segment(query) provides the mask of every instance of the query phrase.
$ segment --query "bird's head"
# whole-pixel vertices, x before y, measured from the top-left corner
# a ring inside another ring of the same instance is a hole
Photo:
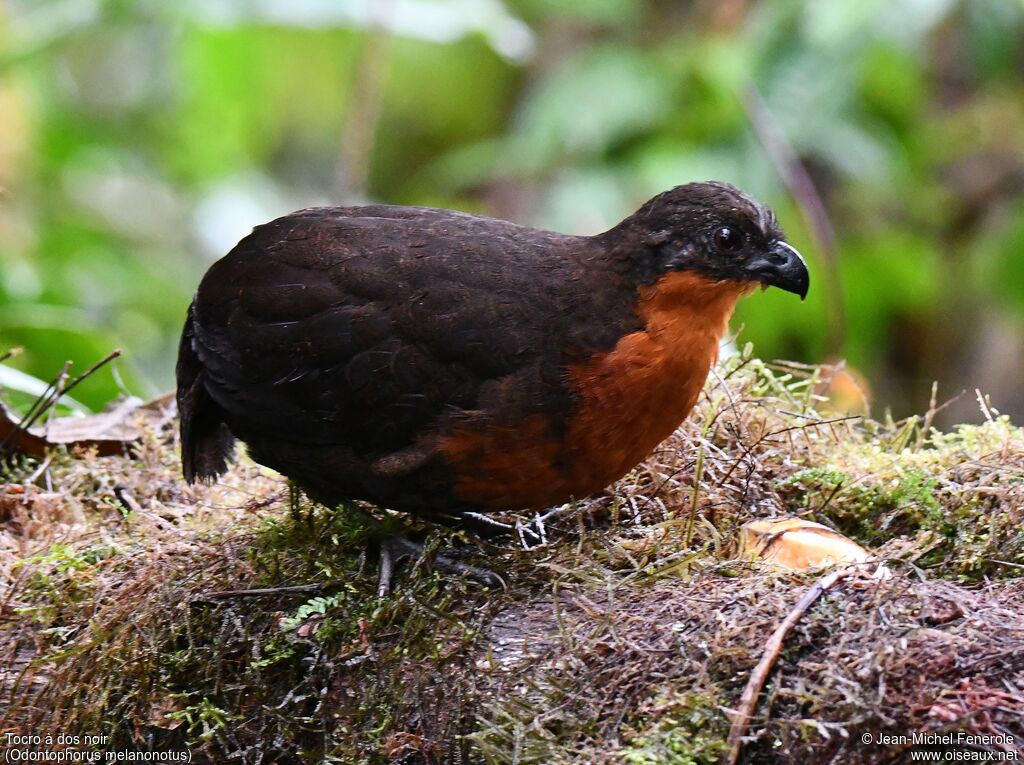
[[[641,282],[652,282],[671,272],[690,271],[713,281],[756,284],[777,287],[805,298],[809,284],[809,276],[805,262],[795,248],[788,244],[773,212],[732,185],[718,182],[703,182],[678,186],[654,197],[621,224],[607,233],[617,250],[629,252],[635,274]]]

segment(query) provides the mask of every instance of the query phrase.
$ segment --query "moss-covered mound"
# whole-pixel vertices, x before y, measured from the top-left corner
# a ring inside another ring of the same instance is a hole
[[[785,572],[737,558],[738,528],[749,519],[800,515],[840,530],[889,559],[890,578],[852,575],[815,602],[791,631],[759,701],[742,753],[744,762],[896,762],[925,747],[1009,753],[1024,746],[1024,432],[983,405],[984,423],[940,434],[929,428],[930,416],[897,423],[830,415],[813,391],[826,370],[765,365],[745,354],[730,358],[713,375],[698,409],[678,433],[606,494],[524,519],[535,532],[495,545],[419,526],[370,508],[321,508],[292,493],[281,480],[244,461],[218,486],[189,488],[179,480],[173,426],[147,434],[131,459],[74,453],[8,465],[0,493],[0,733],[100,735],[96,749],[117,752],[188,750],[196,762],[485,763],[712,763],[720,760],[741,691],[768,638],[819,574]],[[424,555],[405,563],[391,595],[377,597],[376,544],[382,525],[425,541]],[[508,588],[496,590],[438,573],[431,561],[440,553],[500,573]],[[955,744],[921,743],[923,733],[946,733]]]

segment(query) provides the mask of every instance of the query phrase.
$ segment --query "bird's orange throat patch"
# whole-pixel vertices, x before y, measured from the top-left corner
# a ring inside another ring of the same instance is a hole
[[[673,432],[694,407],[738,299],[751,289],[746,283],[715,282],[692,273],[674,272],[638,292],[637,312],[645,328],[621,337],[614,348],[567,369],[567,380],[577,398],[560,440],[542,416],[534,415],[519,428],[492,428],[454,433],[442,439],[442,449],[456,476],[455,494],[461,499],[491,509],[543,508],[572,496],[581,498],[604,488],[630,470]]]
[[[715,336],[716,356],[718,344],[728,328],[728,324],[739,298],[757,288],[754,282],[714,281],[692,272],[671,272],[652,285],[639,290],[638,314],[645,323],[645,332],[657,334],[684,335],[678,340],[684,345],[688,343],[693,333],[712,332]]]

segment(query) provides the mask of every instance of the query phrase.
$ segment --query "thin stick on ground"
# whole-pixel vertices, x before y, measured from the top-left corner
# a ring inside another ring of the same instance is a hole
[[[734,715],[727,740],[726,765],[736,765],[743,746],[743,739],[748,729],[761,691],[772,669],[780,654],[786,638],[793,627],[820,596],[832,588],[837,583],[855,571],[856,567],[848,567],[828,574],[819,579],[803,596],[776,629],[768,641],[760,660],[752,672],[742,694],[739,706]]]
[[[273,596],[317,592],[343,586],[345,582],[340,580],[330,582],[262,588],[225,590],[204,593],[191,599],[195,603],[236,598]]]

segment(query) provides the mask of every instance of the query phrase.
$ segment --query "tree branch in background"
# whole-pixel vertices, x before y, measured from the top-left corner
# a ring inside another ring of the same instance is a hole
[[[801,211],[824,267],[824,279],[826,318],[826,355],[840,357],[846,328],[846,315],[839,271],[835,232],[821,196],[809,174],[784,134],[757,88],[751,83],[743,94],[742,102],[757,137]]]
[[[387,72],[390,33],[384,21],[392,8],[392,0],[377,0],[369,6],[372,14],[357,59],[341,137],[335,183],[336,192],[341,202],[360,202],[365,200],[368,180]]]

